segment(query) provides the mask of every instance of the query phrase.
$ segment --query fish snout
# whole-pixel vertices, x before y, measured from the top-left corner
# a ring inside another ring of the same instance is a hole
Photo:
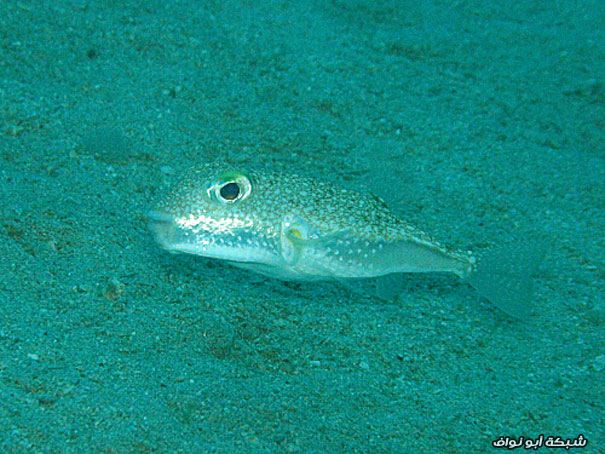
[[[152,223],[172,223],[173,221],[173,217],[167,213],[160,211],[155,210],[151,210],[147,212],[147,217],[151,224]]]
[[[174,246],[179,240],[179,227],[175,224],[173,216],[167,213],[155,210],[151,210],[147,212],[148,224],[149,228],[154,235],[156,242],[163,248],[169,251],[174,251]]]

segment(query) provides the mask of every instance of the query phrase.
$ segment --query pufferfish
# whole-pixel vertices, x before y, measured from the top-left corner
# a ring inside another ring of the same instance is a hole
[[[518,315],[529,296],[529,276],[524,276],[525,269],[506,255],[478,262],[473,253],[450,250],[421,230],[407,223],[392,212],[384,201],[378,197],[340,186],[334,183],[286,173],[236,169],[217,161],[196,167],[186,173],[179,182],[148,215],[151,228],[159,245],[169,252],[191,254],[225,261],[232,265],[286,281],[346,280],[378,277],[395,273],[451,273],[465,280],[504,311]]]

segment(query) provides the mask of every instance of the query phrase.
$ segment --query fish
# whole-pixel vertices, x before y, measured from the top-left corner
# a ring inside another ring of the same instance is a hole
[[[510,250],[485,260],[486,266],[482,268],[473,252],[450,249],[420,229],[406,222],[393,212],[385,201],[377,196],[340,184],[337,177],[322,180],[287,172],[233,167],[218,161],[201,164],[187,171],[148,214],[150,228],[158,244],[168,252],[190,254],[223,261],[232,265],[284,281],[309,281],[365,279],[400,273],[451,273],[469,283],[505,312],[516,316],[523,312],[530,298],[530,269],[511,257]]]

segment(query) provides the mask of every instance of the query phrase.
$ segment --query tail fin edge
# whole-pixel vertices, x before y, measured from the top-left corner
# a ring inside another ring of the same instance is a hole
[[[544,256],[545,249],[540,245],[526,243],[508,245],[494,249],[481,258],[466,278],[469,284],[476,289],[478,293],[489,301],[501,311],[517,319],[525,319],[530,315],[533,298],[533,276],[538,268]]]

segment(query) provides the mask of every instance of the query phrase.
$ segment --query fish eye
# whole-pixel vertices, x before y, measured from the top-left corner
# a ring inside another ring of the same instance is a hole
[[[237,199],[241,192],[239,185],[235,182],[229,182],[222,186],[219,191],[220,195],[224,200],[229,201],[233,201]]]
[[[232,204],[242,200],[248,197],[252,190],[252,185],[248,177],[240,173],[234,172],[231,172],[220,175],[217,179],[209,183],[207,191],[209,198],[215,202]]]

